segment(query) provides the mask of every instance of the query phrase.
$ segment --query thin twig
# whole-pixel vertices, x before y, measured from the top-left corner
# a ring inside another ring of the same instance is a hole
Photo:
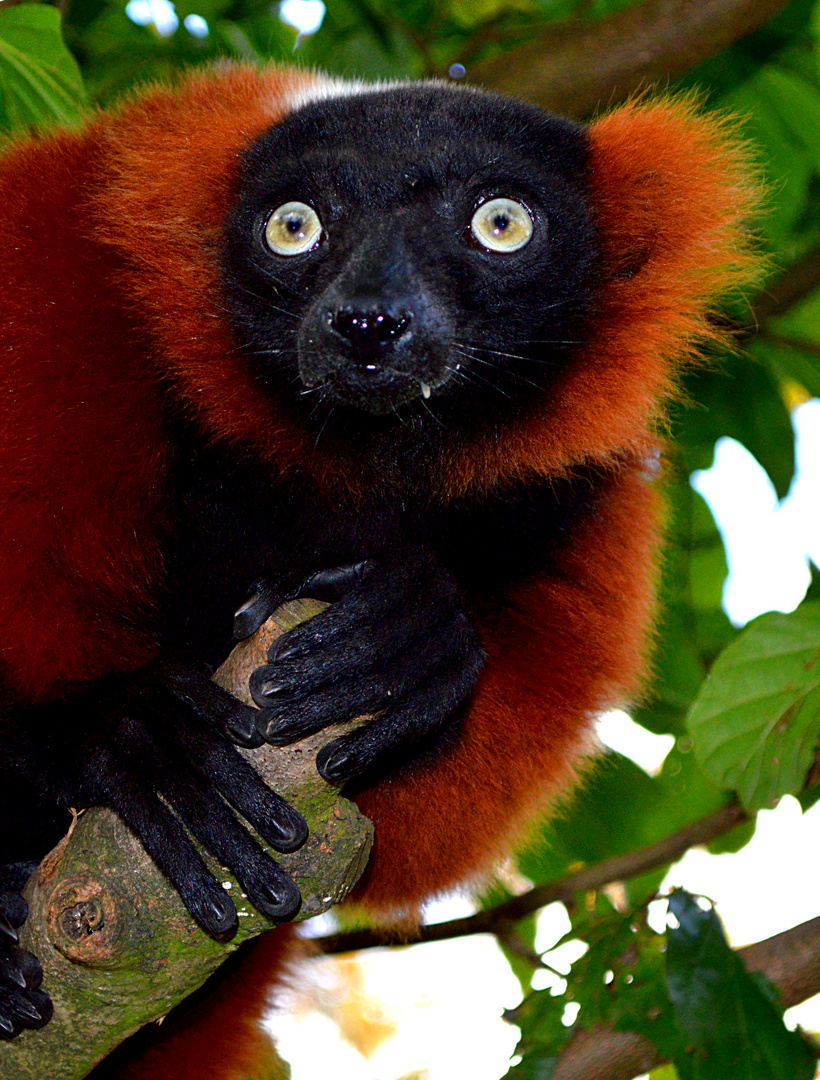
[[[515,923],[508,923],[506,927],[499,927],[495,933],[497,940],[513,953],[535,969],[546,970],[561,979],[566,978],[566,973],[563,973],[548,963],[520,937],[515,928]]]

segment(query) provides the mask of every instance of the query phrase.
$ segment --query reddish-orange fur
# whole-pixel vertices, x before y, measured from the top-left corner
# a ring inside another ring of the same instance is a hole
[[[136,631],[129,637],[114,631],[119,613],[135,613],[148,596],[144,584],[156,576],[154,540],[158,512],[153,495],[164,461],[145,357],[129,342],[129,325],[108,283],[117,261],[84,237],[85,216],[74,177],[99,170],[101,132],[98,127],[82,140],[70,134],[21,147],[0,160],[0,200],[8,217],[0,231],[0,263],[5,269],[2,300],[3,362],[0,366],[0,469],[4,490],[15,494],[4,507],[4,529],[0,537],[0,649],[7,678],[15,690],[34,700],[64,693],[66,681],[93,680],[120,666],[138,666],[150,658],[153,646]],[[76,626],[87,624],[88,595],[99,599],[99,609],[91,632],[77,633]],[[114,329],[104,344],[93,323],[108,319]],[[113,340],[124,363],[114,370],[107,348]],[[48,222],[49,249],[42,251],[42,221]],[[120,438],[123,425],[132,433],[130,442]],[[41,311],[48,310],[54,318],[44,322]],[[72,282],[72,292],[66,293],[63,282]]]
[[[349,487],[364,467],[318,450],[282,407],[263,398],[216,308],[220,298],[214,251],[232,196],[241,152],[252,138],[283,115],[283,93],[312,79],[305,73],[229,70],[192,78],[177,90],[154,90],[113,116],[101,115],[80,132],[22,144],[0,161],[0,204],[17,206],[0,251],[10,284],[2,297],[5,348],[27,355],[25,370],[5,364],[0,387],[0,472],[27,495],[8,512],[22,543],[0,536],[0,605],[7,614],[0,649],[15,690],[34,699],[57,698],[70,683],[91,682],[106,672],[136,670],[157,650],[139,631],[141,606],[154,602],[150,586],[159,576],[154,538],[164,521],[160,492],[168,450],[160,433],[159,401],[144,342],[131,330],[130,306],[152,326],[157,357],[202,425],[285,471],[299,464],[326,489]],[[487,874],[545,806],[571,788],[596,712],[623,701],[640,681],[651,604],[657,513],[654,493],[641,471],[676,370],[698,342],[717,334],[705,318],[714,296],[749,276],[741,228],[753,192],[743,179],[743,157],[718,123],[697,116],[687,103],[631,103],[591,125],[590,181],[607,284],[594,315],[585,354],[569,365],[550,409],[518,429],[494,431],[462,448],[437,477],[443,497],[492,487],[505,477],[561,477],[583,463],[596,462],[613,473],[608,496],[573,548],[560,552],[552,572],[499,606],[474,613],[489,656],[458,746],[433,765],[385,781],[358,799],[377,827],[374,855],[355,898],[379,915],[415,909],[425,897]],[[274,934],[257,948],[251,969],[230,980],[202,1013],[163,1026],[164,1044],[127,1070],[128,1080],[241,1080],[266,1045],[256,1022],[266,999],[263,970],[280,963],[283,946]],[[116,366],[94,331],[100,317],[118,330]],[[3,422],[6,408],[27,412],[32,437]],[[53,223],[47,253],[35,247],[44,222]],[[126,614],[134,619],[130,638],[111,631]],[[71,292],[52,291],[54,281],[71,282]]]

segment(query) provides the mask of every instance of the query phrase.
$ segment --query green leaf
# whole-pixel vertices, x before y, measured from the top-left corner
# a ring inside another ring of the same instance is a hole
[[[767,238],[775,244],[790,240],[798,229],[812,174],[812,167],[804,148],[797,142],[763,87],[758,86],[755,77],[751,79],[726,98],[726,104],[733,113],[744,118],[743,132],[749,138],[762,165],[767,188],[763,211],[759,219],[759,226]]]
[[[80,118],[86,105],[82,79],[76,62],[62,41],[59,12],[54,6],[38,5],[0,6],[0,124],[8,130],[59,123],[66,124],[74,122]]]
[[[658,826],[658,839],[711,812],[727,802],[728,796],[705,774],[692,750],[691,737],[682,736],[667,756],[656,782],[663,794],[666,813],[662,825]]]
[[[752,623],[717,660],[710,676],[690,711],[688,723],[698,757],[706,773],[719,785],[736,789],[745,809],[752,810],[771,805],[779,796],[802,789],[820,733],[820,602],[807,602],[789,616],[771,612]]]
[[[813,396],[820,396],[820,290],[815,289],[792,306],[787,312],[767,324],[765,333],[751,342],[752,353],[772,371],[778,381],[793,380],[801,385]],[[815,207],[820,208],[820,177],[816,177]]]
[[[820,799],[820,784],[815,784],[806,790],[800,793],[797,797],[801,807],[804,813],[817,803]]]
[[[724,854],[732,854],[737,852],[750,842],[756,832],[757,818],[755,817],[739,825],[727,833],[710,842],[707,846],[708,853],[713,855]]]
[[[424,74],[424,61],[410,40],[407,28],[396,20],[377,13],[364,0],[337,0],[334,4],[328,5],[320,31],[306,40],[298,52],[300,64],[307,66],[314,65],[344,76],[371,79],[404,77],[413,78]]]
[[[667,985],[676,1020],[689,1045],[672,1056],[682,1080],[802,1080],[813,1080],[814,1060],[801,1036],[786,1029],[781,1011],[767,986],[765,990],[760,979],[748,973],[736,953],[728,946],[719,920],[713,909],[703,910],[692,896],[680,889],[670,895],[669,908],[680,925],[668,931],[666,958]]]
[[[726,97],[767,62],[773,61],[786,45],[792,45],[803,37],[808,47],[809,30],[815,5],[814,0],[792,0],[787,5],[757,29],[690,71],[676,84],[688,88],[694,88],[700,93],[707,93],[712,98]],[[749,110],[737,109],[736,116],[747,116]]]

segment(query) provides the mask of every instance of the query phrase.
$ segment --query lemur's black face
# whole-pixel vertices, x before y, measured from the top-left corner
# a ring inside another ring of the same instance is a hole
[[[257,374],[281,396],[284,387],[319,418],[327,405],[374,415],[428,410],[444,422],[456,409],[502,409],[539,398],[568,356],[590,304],[595,244],[585,182],[586,137],[582,128],[519,103],[454,87],[422,85],[361,93],[305,106],[265,133],[247,153],[236,207],[229,220],[224,261],[226,290],[239,336]]]

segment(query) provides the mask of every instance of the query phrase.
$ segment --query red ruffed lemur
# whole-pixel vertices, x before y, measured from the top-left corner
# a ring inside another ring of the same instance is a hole
[[[356,899],[375,913],[396,912],[489,871],[544,807],[571,787],[596,715],[633,691],[643,669],[657,541],[656,456],[659,413],[680,365],[715,329],[707,317],[714,298],[750,272],[742,221],[752,198],[742,154],[720,126],[679,102],[632,103],[584,127],[503,97],[441,82],[371,86],[293,70],[222,68],[143,95],[77,129],[18,141],[0,159],[0,711],[1,738],[0,1036],[45,1024],[51,1008],[36,960],[13,943],[26,911],[20,892],[34,865],[65,832],[69,807],[110,806],[124,818],[207,932],[229,932],[236,911],[191,844],[187,830],[238,878],[253,903],[276,919],[294,914],[300,899],[290,878],[254,843],[231,806],[280,852],[295,849],[305,838],[304,820],[262,784],[234,747],[285,743],[354,715],[378,713],[371,725],[330,742],[316,761],[326,779],[341,780],[375,826],[375,849]],[[265,1003],[263,968],[283,951],[281,932],[265,935],[243,974],[198,1027],[188,1018],[119,1077],[221,1080],[247,1075],[263,1038],[255,1022]],[[250,681],[257,712],[212,685],[208,673],[284,599],[299,594],[333,600],[324,612],[282,639]]]

